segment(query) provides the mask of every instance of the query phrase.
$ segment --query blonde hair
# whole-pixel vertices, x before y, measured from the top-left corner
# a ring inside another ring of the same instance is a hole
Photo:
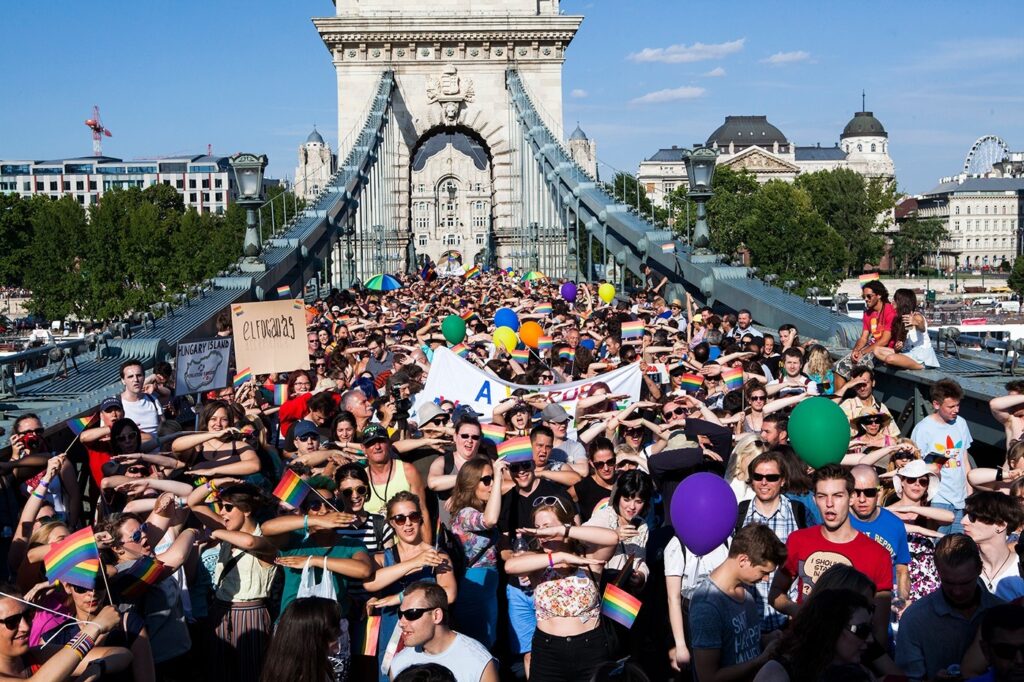
[[[749,463],[757,456],[767,451],[767,447],[761,440],[760,434],[752,433],[745,433],[738,437],[726,467],[727,480],[733,480],[748,481],[747,471]]]
[[[827,349],[820,345],[815,344],[808,349],[805,357],[804,372],[810,376],[825,377],[828,371],[832,370],[834,366],[830,355]]]
[[[29,549],[49,544],[49,537],[52,532],[59,528],[64,528],[70,532],[70,529],[64,521],[54,520],[39,525],[30,535],[28,545]]]

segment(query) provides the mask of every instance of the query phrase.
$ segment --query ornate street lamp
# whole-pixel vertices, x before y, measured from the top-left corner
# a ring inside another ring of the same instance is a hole
[[[238,153],[229,159],[235,178],[236,192],[236,202],[247,209],[247,223],[243,249],[243,253],[246,257],[255,258],[260,254],[261,248],[256,222],[256,209],[263,201],[263,174],[269,158],[265,155],[257,155],[245,153]]]
[[[717,151],[710,148],[701,146],[691,150],[685,150],[684,159],[690,191],[687,196],[697,202],[697,217],[692,245],[696,248],[704,249],[710,245],[710,236],[706,218],[705,204],[712,195],[711,185],[716,165]]]

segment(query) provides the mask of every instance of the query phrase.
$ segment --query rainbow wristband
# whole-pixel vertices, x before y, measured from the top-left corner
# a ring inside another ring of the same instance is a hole
[[[46,488],[43,488],[43,492],[41,492],[38,486],[31,492],[32,496],[41,499],[45,499],[46,495]]]
[[[95,646],[95,640],[83,631],[70,640],[65,646],[76,654],[81,661]]]

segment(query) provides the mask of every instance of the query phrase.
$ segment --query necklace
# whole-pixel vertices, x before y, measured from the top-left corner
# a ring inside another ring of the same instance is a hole
[[[995,586],[995,580],[1000,574],[1005,567],[1008,561],[1014,556],[1014,552],[1008,552],[1007,556],[994,573],[991,579],[988,574],[983,568],[982,573],[982,577],[989,592],[992,592]]]
[[[382,500],[386,506],[388,490],[392,476],[394,463],[394,459],[390,459],[389,464],[388,475],[387,480],[384,486],[384,493],[383,498],[378,492],[373,482],[372,471],[369,477],[370,488],[373,495],[375,497]]]

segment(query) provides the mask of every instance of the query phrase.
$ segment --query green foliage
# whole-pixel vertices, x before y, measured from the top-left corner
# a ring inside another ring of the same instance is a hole
[[[628,173],[620,172],[615,175],[613,183],[605,183],[604,190],[619,202],[637,210],[649,220],[652,215],[652,204],[646,193],[645,189],[642,185],[638,186],[636,177]]]
[[[1015,259],[1010,275],[1007,280],[1007,286],[1016,293],[1021,300],[1024,300],[1024,258],[1020,257]]]
[[[914,267],[919,267],[928,254],[934,254],[943,240],[948,239],[949,235],[947,230],[942,222],[936,219],[921,219],[913,217],[901,222],[898,232],[893,235],[891,256],[898,272],[905,272]]]
[[[736,171],[729,167],[723,166],[717,168],[712,180],[713,195],[706,205],[708,223],[711,228],[711,247],[713,251],[726,254],[734,253],[743,241],[742,226],[750,211],[753,199],[760,187],[754,175],[745,170]],[[689,237],[696,222],[697,208],[696,203],[687,197],[688,187],[684,185],[675,189],[669,197],[674,220],[674,230],[683,240]]]

